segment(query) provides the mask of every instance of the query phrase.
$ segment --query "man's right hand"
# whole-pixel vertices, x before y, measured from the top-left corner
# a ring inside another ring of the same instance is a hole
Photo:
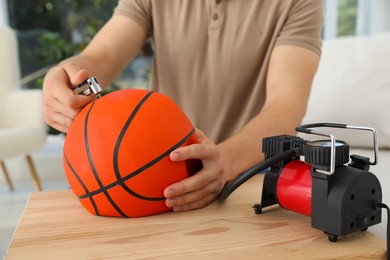
[[[43,109],[45,121],[54,128],[62,132],[66,133],[75,118],[82,108],[93,100],[93,95],[87,96],[74,94],[72,88],[81,84],[90,76],[88,71],[81,69],[76,63],[69,61],[71,62],[65,62],[58,65],[49,70],[44,79],[43,88]]]
[[[84,106],[93,101],[94,95],[88,96],[73,94],[72,88],[81,84],[90,76],[96,76],[103,88],[114,80],[139,51],[144,43],[147,33],[143,27],[133,20],[125,16],[119,15],[114,15],[102,28],[95,36],[85,49],[78,55],[61,62],[58,66],[52,68],[45,77],[43,87],[43,109],[45,120],[49,125],[58,130],[66,133],[76,116]]]

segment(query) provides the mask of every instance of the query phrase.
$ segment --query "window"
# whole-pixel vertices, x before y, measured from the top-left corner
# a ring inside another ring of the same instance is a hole
[[[4,0],[0,0],[0,25],[7,24],[8,24],[8,19],[9,21],[8,15],[7,2]]]
[[[68,57],[78,53],[85,47],[96,33],[112,15],[113,10],[117,4],[116,0],[107,1],[97,0],[36,0],[32,1],[18,0],[7,0],[9,25],[16,30],[18,36],[22,81],[29,88],[36,88],[42,86],[43,76],[49,67]],[[122,87],[147,87],[151,60],[150,52],[142,52],[148,55],[139,56],[127,67],[117,81],[113,83],[111,87],[115,89]]]
[[[339,37],[358,35],[366,35],[388,31],[390,30],[390,19],[388,15],[390,12],[390,0],[374,0],[376,1],[368,0],[325,0],[325,15],[324,38],[329,39]]]

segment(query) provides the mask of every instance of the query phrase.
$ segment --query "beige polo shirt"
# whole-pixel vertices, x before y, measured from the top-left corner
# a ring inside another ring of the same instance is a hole
[[[154,61],[152,69],[151,89],[168,95],[182,108],[195,126],[205,132],[207,136],[217,143],[224,140],[240,130],[262,109],[265,100],[266,78],[271,52],[276,45],[286,44],[302,46],[320,54],[321,42],[321,31],[323,20],[323,0],[120,0],[114,14],[127,16],[141,25],[152,38],[154,49]]]

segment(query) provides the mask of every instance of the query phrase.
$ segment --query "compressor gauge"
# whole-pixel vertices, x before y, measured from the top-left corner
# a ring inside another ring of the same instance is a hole
[[[307,142],[305,148],[303,152],[305,160],[305,162],[310,164],[315,165],[319,168],[330,171],[332,167],[332,148],[334,147],[335,151],[334,152],[335,157],[334,160],[334,167],[339,166],[345,164],[349,162],[349,145],[345,142],[340,140],[336,140],[333,146],[331,140],[319,140],[317,141]]]

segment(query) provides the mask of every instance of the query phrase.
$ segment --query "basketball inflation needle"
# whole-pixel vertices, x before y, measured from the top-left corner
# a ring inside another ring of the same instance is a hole
[[[98,94],[96,94],[94,98],[94,102],[93,100],[94,103],[97,99],[102,97],[100,93]]]
[[[96,99],[101,97],[102,89],[99,83],[95,77],[91,77],[89,78],[81,84],[73,88],[73,92],[74,94],[78,94],[88,96],[92,94],[96,95],[95,96],[94,102]]]

